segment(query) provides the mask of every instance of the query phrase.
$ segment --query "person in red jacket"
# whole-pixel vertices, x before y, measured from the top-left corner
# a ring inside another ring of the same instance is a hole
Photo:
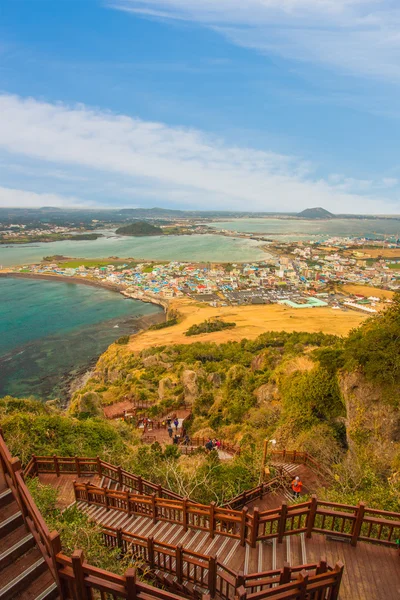
[[[299,498],[302,488],[302,483],[299,476],[296,476],[291,485],[293,492],[294,498]]]

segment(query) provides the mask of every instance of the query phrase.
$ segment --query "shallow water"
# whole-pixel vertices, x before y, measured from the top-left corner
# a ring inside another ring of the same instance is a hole
[[[253,219],[239,219],[209,224],[219,229],[225,229],[238,232],[254,233],[263,234],[270,238],[291,241],[314,238],[319,236],[323,238],[334,236],[339,237],[378,237],[389,236],[400,237],[400,219],[342,219],[320,220],[279,219],[271,218],[257,218]]]
[[[153,305],[126,299],[121,295],[105,289],[70,283],[25,279],[0,278],[0,397],[9,394],[19,397],[31,395],[45,399],[65,397],[66,385],[71,379],[93,363],[102,352],[118,337],[137,330],[139,317],[161,313],[162,309]]]
[[[268,257],[257,241],[240,238],[231,238],[218,235],[167,236],[143,237],[138,238],[115,236],[112,232],[108,232],[107,236],[89,241],[65,241],[18,245],[0,246],[0,266],[26,265],[41,261],[46,256],[61,255],[76,258],[105,258],[112,257],[146,259],[150,260],[193,261],[219,261],[223,262],[240,261],[256,261]]]

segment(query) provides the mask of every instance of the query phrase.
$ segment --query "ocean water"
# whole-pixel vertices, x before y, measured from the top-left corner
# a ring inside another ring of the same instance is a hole
[[[76,258],[106,258],[110,257],[131,258],[141,258],[151,260],[202,261],[241,262],[261,260],[269,256],[263,251],[259,242],[240,238],[230,238],[212,234],[185,236],[126,237],[116,236],[111,232],[107,232],[107,236],[90,241],[65,241],[20,245],[0,246],[0,268],[17,265],[24,265],[41,261],[44,256],[61,255]]]
[[[279,219],[271,218],[257,218],[253,219],[238,219],[209,224],[219,229],[225,229],[237,232],[254,233],[261,234],[267,237],[284,241],[292,241],[308,239],[326,238],[331,236],[344,237],[362,237],[381,238],[388,236],[400,237],[400,219],[342,219],[320,220]]]
[[[32,279],[0,278],[0,397],[9,394],[19,397],[34,396],[45,400],[58,397],[65,398],[68,383],[93,363],[102,352],[116,339],[123,335],[136,331],[138,327],[138,318],[162,312],[162,308],[137,301],[124,299],[122,295],[105,289],[70,283],[45,281]]]

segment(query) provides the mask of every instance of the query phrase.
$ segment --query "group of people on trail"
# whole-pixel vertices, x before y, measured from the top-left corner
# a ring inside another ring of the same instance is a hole
[[[221,447],[221,442],[218,440],[209,438],[207,442],[205,444],[205,448],[210,451],[214,449],[218,449],[217,450]]]
[[[174,444],[178,444],[179,440],[178,432],[179,424],[179,420],[176,416],[172,422],[172,418],[168,417],[167,420],[167,428],[168,434],[171,439],[173,438],[173,442]],[[173,424],[175,428],[175,434],[173,437]]]

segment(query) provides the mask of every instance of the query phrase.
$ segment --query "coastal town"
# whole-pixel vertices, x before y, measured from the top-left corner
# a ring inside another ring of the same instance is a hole
[[[101,261],[80,259],[69,260],[58,257],[49,257],[39,264],[14,267],[3,272],[42,276],[58,276],[107,285],[120,290],[125,296],[166,306],[169,300],[185,296],[215,307],[233,305],[283,304],[295,308],[330,306],[339,311],[352,309],[367,313],[376,313],[382,300],[390,301],[390,292],[400,290],[400,247],[397,243],[373,242],[369,240],[333,238],[322,242],[292,242],[271,244],[268,256],[264,261],[248,263],[172,262],[138,262],[131,259],[122,260],[114,258]],[[343,287],[369,286],[370,294],[343,293]],[[378,291],[387,290],[389,294],[383,296]],[[376,287],[377,293],[370,289]]]

